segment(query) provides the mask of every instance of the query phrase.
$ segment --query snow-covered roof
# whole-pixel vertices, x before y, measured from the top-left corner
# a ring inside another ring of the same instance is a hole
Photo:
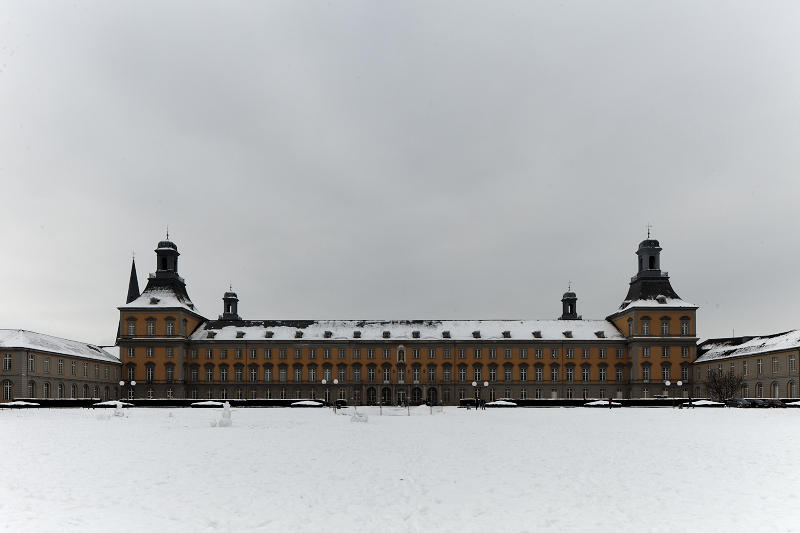
[[[328,320],[298,321],[208,321],[189,338],[195,341],[207,339],[224,340],[262,340],[266,339],[296,342],[312,340],[346,340],[357,339],[373,341],[418,341],[447,339],[465,341],[471,341],[477,338],[484,340],[540,340],[561,341],[567,339],[589,341],[596,341],[600,339],[623,340],[624,336],[613,324],[605,320],[421,320],[417,321],[345,320]],[[474,336],[479,331],[479,337]]]
[[[118,307],[120,309],[165,308],[183,308],[196,314],[200,314],[188,297],[178,293],[168,287],[160,287],[158,288],[149,288],[137,298],[129,303]]]
[[[69,340],[24,330],[0,329],[0,348],[33,350],[78,357],[102,361],[119,363],[119,359],[97,346],[76,341]]]
[[[639,299],[631,301],[624,301],[619,311],[623,311],[636,308],[651,308],[655,307],[672,308],[682,308],[693,309],[698,307],[681,299],[664,296],[660,296],[655,299]]]
[[[700,346],[704,347],[709,349],[694,362],[701,363],[721,359],[759,354],[784,350],[800,348],[800,330],[793,330],[788,332],[769,336],[754,337],[743,342],[743,339],[726,339],[718,341],[707,341]]]

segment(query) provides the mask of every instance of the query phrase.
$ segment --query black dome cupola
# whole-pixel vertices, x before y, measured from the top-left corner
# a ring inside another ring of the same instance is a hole
[[[240,320],[238,313],[238,298],[236,292],[229,291],[224,294],[223,298],[224,306],[224,313],[218,318],[221,320]]]
[[[638,261],[638,277],[661,277],[660,262],[660,253],[662,249],[659,245],[658,241],[654,239],[647,239],[641,242],[637,251]]]
[[[178,277],[178,256],[180,255],[175,244],[168,240],[169,235],[167,234],[167,240],[160,241],[155,251],[157,255],[157,262],[156,277]]]
[[[627,295],[621,307],[626,307],[630,302],[640,300],[656,300],[661,297],[680,299],[671,286],[668,273],[661,270],[660,265],[660,256],[661,248],[658,240],[650,239],[649,234],[647,239],[641,242],[636,253],[638,257],[638,270],[636,275],[632,277]]]
[[[577,313],[577,297],[575,293],[568,289],[568,291],[562,295],[562,314],[560,318],[562,320],[579,320],[582,318]]]

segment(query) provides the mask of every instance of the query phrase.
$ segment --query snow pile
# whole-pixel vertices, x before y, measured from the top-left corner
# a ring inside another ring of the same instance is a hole
[[[596,400],[583,404],[583,407],[604,407],[608,408],[609,406],[614,407],[621,407],[621,403],[605,400]]]
[[[19,400],[13,401],[2,403],[0,403],[0,407],[19,407],[17,408],[26,407],[30,407],[39,406],[38,403],[27,402]]]
[[[294,402],[289,406],[294,407],[321,407],[324,405],[320,402],[309,400],[302,400],[300,401]]]
[[[350,421],[352,422],[367,423],[369,420],[368,416],[365,412],[361,411],[355,411],[352,416],[351,414]]]
[[[692,401],[691,405],[697,407],[721,407],[725,405],[721,402],[717,402],[709,400],[696,400]]]
[[[486,407],[517,407],[517,404],[513,402],[501,400],[485,403]]]

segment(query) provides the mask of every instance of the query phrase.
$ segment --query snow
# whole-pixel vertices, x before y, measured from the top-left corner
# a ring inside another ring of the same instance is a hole
[[[90,409],[29,409],[0,411],[0,432],[8,442],[24,444],[9,449],[0,466],[0,514],[5,531],[107,531],[402,532],[539,532],[800,531],[800,454],[790,452],[800,437],[800,409],[503,409],[483,410],[412,408],[413,416],[380,416],[378,408],[357,408],[369,416],[369,423],[350,423],[354,409],[236,409],[234,426],[222,430],[210,426],[220,410],[133,408],[116,417]]]
[[[118,309],[169,308],[182,308],[199,315],[199,312],[188,298],[178,294],[170,288],[164,287],[158,287],[156,288],[148,288],[136,299],[127,304],[118,307]]]
[[[291,404],[292,407],[321,407],[323,404],[319,402],[308,400],[304,400],[302,401],[298,401]]]
[[[119,363],[118,359],[111,354],[95,345],[60,338],[30,331],[11,329],[0,329],[0,348],[11,349],[22,349],[57,354],[73,356],[101,361]]]
[[[94,407],[131,407],[133,404],[116,400],[110,400],[93,404]]]
[[[618,312],[635,308],[648,308],[648,309],[656,307],[661,308],[678,308],[695,309],[698,307],[693,304],[677,298],[673,298],[665,296],[658,296],[662,301],[655,299],[639,299],[631,301],[624,301]]]
[[[497,401],[485,403],[487,407],[517,407],[517,404],[513,402],[500,400],[497,400]]]
[[[737,345],[732,344],[732,340],[721,341],[717,343],[711,342],[704,343],[704,346],[709,350],[696,360],[695,363],[702,363],[714,360],[767,353],[777,351],[793,349],[800,347],[800,330],[793,330],[788,332],[769,336],[759,337],[755,337],[747,341]]]
[[[722,406],[725,404],[724,403],[712,401],[710,400],[696,400],[692,402],[692,405],[696,407],[713,407]]]
[[[582,407],[609,407],[610,404],[613,407],[621,407],[621,403],[615,402],[610,402],[607,400],[596,400],[594,401],[585,403]]]
[[[203,401],[199,402],[195,402],[191,404],[192,407],[196,407],[215,406],[219,407],[223,406],[223,402],[211,401]]]
[[[13,407],[29,407],[38,406],[41,404],[31,402],[27,402],[19,400],[13,401],[8,402],[0,403],[0,408]]]
[[[481,339],[504,340],[504,332],[509,332],[511,340],[535,339],[534,332],[538,332],[544,340],[563,340],[567,338],[596,341],[600,339],[623,340],[624,336],[612,323],[605,320],[424,320],[417,321],[401,320],[390,321],[373,320],[317,320],[313,321],[247,321],[245,325],[235,325],[216,327],[208,323],[189,337],[193,340],[207,339],[211,331],[215,340],[228,340],[245,339],[250,340],[270,338],[276,340],[296,342],[296,332],[301,331],[303,341],[328,339],[335,340],[347,340],[355,338],[353,333],[359,331],[361,340],[382,341],[394,341],[441,340],[448,331],[452,340],[472,340],[474,331],[479,331]],[[391,332],[388,339],[383,336],[385,331]],[[418,332],[420,337],[414,337],[414,332]],[[566,332],[570,332],[573,337],[567,337]],[[267,337],[269,331],[273,336]],[[597,332],[604,336],[598,337]]]

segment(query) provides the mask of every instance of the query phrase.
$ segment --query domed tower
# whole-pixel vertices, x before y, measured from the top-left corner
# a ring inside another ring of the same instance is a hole
[[[564,293],[562,299],[562,314],[559,320],[579,320],[582,318],[577,313],[577,297],[575,293],[568,289],[568,292]]]
[[[668,273],[660,270],[660,256],[661,248],[658,240],[648,238],[640,243],[636,253],[638,257],[638,270],[636,275],[632,277],[628,293],[621,307],[625,307],[628,302],[639,300],[655,300],[660,296],[676,299],[680,299],[671,286]]]
[[[230,291],[224,293],[223,299],[224,303],[224,310],[223,314],[219,316],[219,320],[241,320],[238,314],[238,298],[235,292]]]

